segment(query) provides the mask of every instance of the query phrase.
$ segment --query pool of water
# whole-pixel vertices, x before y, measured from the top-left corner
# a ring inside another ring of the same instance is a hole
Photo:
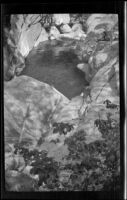
[[[57,41],[55,40],[53,41],[48,41],[40,43],[39,45],[30,52],[26,59],[26,66],[22,72],[21,75],[26,75],[34,78],[40,81],[45,82],[51,85],[52,85],[63,94],[70,99],[80,94],[82,91],[85,85],[89,85],[87,81],[85,81],[85,77],[83,73],[78,69],[77,70],[76,66],[79,62],[79,61],[74,51],[75,42],[70,40]]]

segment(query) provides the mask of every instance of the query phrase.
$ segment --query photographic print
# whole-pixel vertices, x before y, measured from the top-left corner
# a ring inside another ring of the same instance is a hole
[[[5,181],[5,190],[11,192],[35,192],[68,191],[107,191],[120,192],[120,185],[121,183],[120,174],[120,109],[119,44],[119,19],[118,14],[110,13],[45,13],[18,14],[9,14],[3,16],[3,70],[4,92],[4,159]]]

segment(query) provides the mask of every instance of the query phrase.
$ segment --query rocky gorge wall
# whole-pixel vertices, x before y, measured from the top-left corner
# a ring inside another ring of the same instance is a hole
[[[89,15],[78,16],[66,14],[62,15],[58,14],[50,15],[30,15],[11,15],[10,20],[10,25],[11,23],[10,29],[4,28],[4,39],[5,37],[4,54],[5,60],[4,67],[4,76],[5,80],[9,80],[15,76],[16,74],[19,75],[25,66],[25,59],[31,50],[35,47],[41,42],[49,40],[53,40],[55,39],[59,40],[62,38],[70,38],[80,42],[75,45],[75,52],[79,58],[79,62],[88,63],[83,67],[87,76],[89,81],[89,76],[91,76],[90,71],[88,72],[92,65],[91,62],[92,58],[91,53],[93,54],[97,52],[94,48],[103,48],[103,44],[98,44],[98,41],[104,40],[102,41],[118,38],[118,25],[117,27],[118,22],[117,15],[95,14],[92,15],[87,19]],[[97,70],[96,69],[92,69],[92,73]],[[103,60],[106,55],[101,56]],[[77,67],[80,69],[81,65]],[[100,60],[96,62],[101,62]]]
[[[12,66],[13,67],[9,67],[6,63],[5,66],[7,67],[4,67],[5,73],[5,75],[8,70],[8,77],[10,73],[10,77],[16,73],[20,73],[21,71],[25,66],[25,62],[24,60],[29,53],[32,49],[32,48],[37,46],[39,43],[51,39],[49,40],[57,39],[63,37],[78,39],[82,36],[86,37],[85,36],[85,34],[82,30],[82,28],[81,24],[72,24],[72,27],[70,27],[69,22],[71,25],[71,19],[69,14],[59,15],[61,14],[47,15],[43,15],[39,14],[35,15],[31,15],[27,14],[29,15],[11,15],[10,22],[11,26],[10,30],[5,29],[5,37],[6,43],[9,48],[9,52],[4,51],[4,55],[10,58],[10,62]],[[13,55],[13,59],[12,57],[11,55]]]

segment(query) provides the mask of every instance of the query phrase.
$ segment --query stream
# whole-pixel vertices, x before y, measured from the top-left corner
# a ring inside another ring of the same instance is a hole
[[[82,91],[85,85],[88,85],[88,83],[85,79],[85,75],[78,69],[77,70],[76,66],[79,62],[77,55],[74,52],[74,48],[77,42],[71,39],[63,39],[60,41],[54,40],[50,41],[46,41],[39,44],[36,48],[32,49],[26,59],[26,66],[20,75],[26,75],[34,78],[40,81],[45,82],[53,86],[54,87],[64,95],[70,99],[80,94]]]

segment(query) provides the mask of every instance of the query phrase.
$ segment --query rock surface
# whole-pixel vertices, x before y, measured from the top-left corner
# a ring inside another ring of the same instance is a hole
[[[53,39],[51,40],[56,39],[59,37],[60,33],[58,29],[54,26],[51,26],[50,30],[50,34],[48,35],[50,35],[50,39]]]
[[[108,99],[112,102],[119,104],[118,87],[118,77],[117,77],[117,81],[115,76],[119,76],[118,75],[118,71],[116,75],[115,66],[119,67],[118,66],[118,63],[117,58],[115,58],[111,60],[107,65],[102,67],[96,74],[92,80],[90,84],[91,88],[92,88],[91,91],[92,100],[95,102],[100,103],[104,102],[104,100]]]
[[[34,47],[38,47],[36,46],[39,45],[40,42],[47,41],[49,36],[45,29],[45,28],[42,27],[41,32],[39,36],[34,45]]]
[[[69,102],[69,100],[50,86],[44,83],[42,83],[31,78],[26,76],[20,76],[22,77],[15,78],[10,82],[5,83],[4,86],[4,102],[5,109],[4,107],[5,137],[5,143],[10,143],[17,142],[21,140],[26,141],[24,142],[32,143],[32,145],[36,145],[40,137],[47,131],[48,131],[50,125],[49,124],[48,120],[51,116],[51,120],[53,120],[52,117],[54,110],[55,112],[56,106],[58,106],[60,110],[61,109],[63,105]]]
[[[72,31],[71,27],[67,24],[63,24],[65,25],[61,25],[60,28],[61,32],[64,33],[68,33]]]
[[[80,30],[81,32],[82,28],[82,25],[79,23],[75,24],[72,26],[72,31],[79,31]]]
[[[19,41],[19,49],[23,56],[26,57],[31,49],[33,48],[35,42],[41,33],[41,25],[42,24],[38,23],[34,25],[33,25],[27,30],[25,30],[23,31]]]
[[[98,33],[103,33],[101,32],[105,31],[105,29],[109,31],[115,26],[118,21],[118,15],[116,14],[117,15],[109,14],[93,14],[87,19],[86,23],[88,27],[87,33],[93,32]]]
[[[67,24],[70,22],[70,18],[69,14],[54,14],[53,17],[53,19],[56,25]]]

